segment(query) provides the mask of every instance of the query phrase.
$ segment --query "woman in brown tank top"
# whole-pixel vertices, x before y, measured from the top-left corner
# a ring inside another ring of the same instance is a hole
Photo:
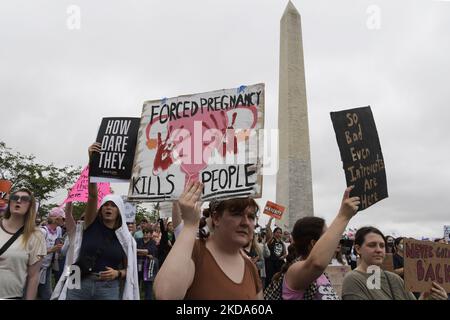
[[[214,230],[207,240],[196,239],[200,218],[200,199],[203,186],[200,182],[188,184],[179,200],[179,204],[184,225],[182,230],[153,283],[156,299],[179,299],[228,300],[263,299],[261,282],[256,267],[251,260],[244,256],[241,249],[252,239],[258,210],[258,206],[254,200],[249,198],[243,198],[220,201],[211,201],[209,209]]]

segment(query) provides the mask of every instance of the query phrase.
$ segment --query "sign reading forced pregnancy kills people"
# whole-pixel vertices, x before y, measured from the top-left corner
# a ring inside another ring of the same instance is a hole
[[[346,178],[347,186],[354,185],[351,196],[359,196],[361,201],[359,210],[364,210],[379,201],[388,197],[385,166],[378,135],[371,109],[368,107],[357,108],[330,113],[340,151]]]
[[[92,182],[129,182],[130,178],[135,150],[140,119],[138,118],[103,118],[100,127],[97,137],[96,142],[101,143],[101,152],[93,154],[90,166],[90,177]]]
[[[438,283],[442,287],[449,293],[450,291],[450,245],[426,241],[421,241],[407,238],[409,239],[404,239],[404,273],[405,287],[408,291],[415,292],[419,292],[430,291],[433,281]]]
[[[250,196],[257,198],[262,194],[262,176],[261,172],[263,149],[264,105],[264,83],[229,89],[144,102],[133,168],[128,195],[129,199],[157,202],[173,200],[179,197],[188,183],[199,181],[204,184],[202,199],[208,201],[214,198],[226,198]]]

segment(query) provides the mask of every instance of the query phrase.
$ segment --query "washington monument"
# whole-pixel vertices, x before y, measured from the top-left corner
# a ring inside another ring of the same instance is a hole
[[[313,197],[308,118],[304,65],[301,23],[301,17],[294,5],[289,1],[280,23],[280,58],[279,81],[279,101],[278,118],[279,140],[279,168],[277,176],[276,195],[276,202],[286,207],[282,220],[276,223],[285,230],[291,231],[297,219],[306,216],[313,216]]]

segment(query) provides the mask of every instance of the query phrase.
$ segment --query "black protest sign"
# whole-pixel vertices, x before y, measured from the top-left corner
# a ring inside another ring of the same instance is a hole
[[[368,107],[357,108],[330,113],[340,151],[346,178],[347,186],[354,185],[351,196],[359,196],[361,201],[359,210],[364,210],[379,201],[388,197],[385,166],[378,135],[372,112],[369,105]]]
[[[90,177],[95,177],[90,181],[111,181],[122,180],[127,181],[130,179],[139,128],[140,118],[103,118],[99,130],[96,141],[101,144],[101,152],[93,154],[92,161],[90,165]]]

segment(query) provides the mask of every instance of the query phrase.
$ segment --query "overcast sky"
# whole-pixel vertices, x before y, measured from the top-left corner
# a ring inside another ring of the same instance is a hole
[[[279,49],[279,21],[288,1],[268,0],[142,0],[112,1],[13,0],[0,2],[0,82],[1,116],[0,139],[16,151],[35,154],[40,162],[84,166],[87,160],[87,147],[94,141],[102,116],[140,116],[144,101],[259,83],[266,83],[266,128],[277,128]],[[315,215],[324,217],[329,223],[337,212],[345,185],[345,178],[329,112],[370,105],[376,122],[386,166],[389,197],[357,215],[349,226],[376,225],[388,234],[434,237],[443,236],[443,224],[450,224],[450,131],[449,127],[450,31],[450,2],[426,0],[338,0],[293,0],[302,17],[303,40],[308,101]],[[262,205],[268,200],[275,200],[275,176],[266,176],[264,181]],[[127,185],[112,185],[116,192],[126,193]],[[76,8],[80,10],[80,29],[76,29]],[[55,201],[61,201],[63,196],[58,194]],[[69,5],[77,5],[74,12]]]

